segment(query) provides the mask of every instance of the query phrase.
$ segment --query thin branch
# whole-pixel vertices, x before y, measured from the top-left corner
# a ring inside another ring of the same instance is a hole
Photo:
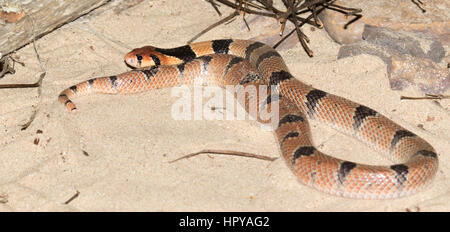
[[[276,18],[276,13],[272,13],[259,11],[255,11],[247,8],[248,9],[241,9],[241,11],[243,11],[247,13],[252,14],[260,15],[268,17]],[[219,2],[225,5],[234,9],[238,9],[239,7],[239,5],[237,5],[229,1],[225,0],[216,0]]]
[[[222,13],[219,11],[218,6],[214,1],[215,0],[205,0],[209,2],[218,14],[220,16],[222,16]]]
[[[35,83],[29,84],[0,84],[0,89],[4,89],[9,88],[7,89],[22,88],[35,88],[40,86],[42,81],[45,76],[45,73],[43,73],[39,76],[41,77]]]
[[[77,190],[75,194],[70,198],[66,201],[63,203],[67,205],[68,204],[79,196],[80,192]]]
[[[306,52],[310,57],[313,56],[313,52],[307,45],[309,38],[302,32],[301,27],[305,24],[309,24],[320,29],[323,28],[323,24],[318,17],[319,14],[323,9],[328,8],[342,13],[346,15],[353,15],[356,17],[344,26],[347,26],[360,18],[361,9],[349,8],[337,5],[334,0],[282,0],[283,3],[287,10],[280,10],[273,6],[273,0],[258,0],[254,1],[250,0],[237,0],[234,2],[227,0],[217,0],[215,1],[236,10],[237,12],[245,14],[254,14],[277,19],[280,23],[280,35],[282,37],[287,21],[293,22],[295,30],[287,35],[290,36],[294,32],[296,32],[300,43]],[[224,22],[235,17],[230,15],[229,18],[226,18],[212,25],[190,40],[189,43],[193,41],[201,35]],[[286,36],[277,43],[274,47],[276,47],[288,37]],[[310,14],[305,18],[298,15],[302,14],[306,14]],[[249,27],[244,17],[244,23]],[[211,3],[212,3],[212,0],[206,0]]]
[[[422,13],[426,13],[426,11],[422,6],[426,5],[420,0],[411,0],[418,8],[422,10]]]
[[[196,40],[197,39],[202,35],[209,31],[215,27],[219,26],[219,25],[224,23],[232,19],[236,16],[240,14],[239,13],[237,10],[233,12],[233,13],[226,17],[211,25],[196,35],[188,41],[187,40],[187,44],[189,44]]]
[[[285,40],[295,32],[296,32],[296,29],[294,29],[290,32],[284,37],[273,46],[274,50],[277,47]],[[309,15],[303,22],[299,24],[299,27],[303,26],[307,20],[310,20],[313,16],[314,15]],[[324,8],[320,9],[317,11],[320,13]]]
[[[294,24],[297,35],[302,46],[308,55],[308,56],[312,57],[313,55],[313,54],[312,50],[310,50],[306,43],[309,43],[310,40],[309,39],[300,29],[300,27],[296,17],[291,17],[288,19],[291,19]],[[290,10],[291,15],[295,16],[295,11],[294,7],[293,2],[292,0],[287,0],[288,8],[288,10]]]
[[[186,155],[171,161],[169,161],[169,163],[173,163],[178,161],[182,159],[186,159],[202,154],[207,154],[207,153],[211,154],[230,155],[237,156],[241,156],[251,158],[261,159],[262,160],[273,161],[277,159],[276,157],[271,157],[260,155],[253,154],[251,153],[241,152],[226,150],[216,150],[206,149],[204,150]]]
[[[450,99],[450,95],[431,94],[430,94],[425,94],[425,97],[418,97],[400,96],[401,101],[402,100],[433,100],[438,99],[436,100],[446,99]]]

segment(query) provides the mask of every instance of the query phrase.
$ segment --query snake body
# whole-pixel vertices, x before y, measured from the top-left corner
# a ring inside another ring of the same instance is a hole
[[[264,109],[271,109],[277,103],[279,114],[275,133],[279,143],[282,155],[286,163],[301,183],[327,193],[345,197],[371,199],[388,199],[410,195],[422,189],[430,183],[438,170],[438,157],[432,146],[424,140],[368,107],[314,88],[299,81],[292,76],[278,52],[269,46],[256,41],[227,39],[202,42],[174,48],[166,49],[149,46],[135,49],[125,56],[125,62],[129,65],[140,69],[113,76],[95,78],[70,87],[59,94],[59,100],[70,111],[77,109],[71,99],[76,96],[86,95],[90,93],[133,93],[153,89],[177,86],[181,84],[191,84],[200,79],[207,83],[222,86],[230,85],[237,86],[274,86],[275,90],[267,88],[267,92],[257,89],[256,93],[248,93],[240,102],[248,112],[250,102],[267,93],[268,98],[260,100],[257,104],[256,118],[263,121],[257,114]],[[316,120],[354,137],[386,156],[396,164],[388,166],[365,165],[343,160],[329,156],[316,149],[312,143],[308,124],[308,120]],[[234,93],[238,95],[244,87]]]

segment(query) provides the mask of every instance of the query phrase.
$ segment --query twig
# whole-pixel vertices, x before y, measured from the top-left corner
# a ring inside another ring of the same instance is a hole
[[[354,16],[356,17],[346,23],[344,26],[344,29],[347,29],[349,25],[353,23],[354,22],[355,22],[363,16],[358,14]]]
[[[418,8],[422,10],[422,13],[426,13],[426,11],[422,6],[422,5],[426,5],[420,0],[411,0]]]
[[[45,73],[42,73],[40,76],[40,77],[37,82],[29,84],[2,84],[0,85],[0,89],[4,89],[9,88],[7,89],[22,88],[35,88],[40,86],[42,81],[45,76]]]
[[[187,159],[198,155],[207,153],[212,154],[228,155],[241,156],[246,157],[259,159],[263,160],[272,161],[276,160],[278,158],[265,156],[261,155],[258,155],[250,153],[233,151],[225,150],[215,150],[207,149],[198,152],[189,154],[171,161],[169,161],[169,163],[173,163],[182,159]]]
[[[296,29],[294,29],[290,32],[284,37],[273,46],[274,49],[276,49],[276,47],[277,47],[285,40],[295,32],[296,32]],[[314,16],[312,15],[308,16],[302,23],[300,23],[299,27],[303,26],[306,22],[306,21],[311,19]],[[319,12],[324,9],[323,7]]]
[[[259,15],[268,17],[277,18],[277,17],[276,13],[265,12],[252,10],[248,8],[243,8],[245,9],[240,9],[240,10],[245,12],[246,13]],[[238,9],[239,7],[240,6],[226,0],[216,0],[219,2],[225,5],[234,9]]]
[[[209,2],[218,14],[220,16],[222,16],[222,14],[219,10],[217,6],[219,6],[213,1],[215,0],[207,0],[205,1]]]
[[[300,27],[296,17],[295,16],[295,11],[294,4],[292,0],[287,0],[288,8],[292,17],[290,17],[290,18],[294,24],[297,35],[302,46],[308,55],[308,56],[312,57],[313,55],[313,53],[309,48],[306,43],[309,43],[310,40],[309,39],[300,29]],[[303,25],[303,21],[302,24],[300,25]],[[314,13],[313,16],[314,18]]]
[[[215,27],[219,25],[232,19],[236,16],[240,14],[239,13],[237,10],[233,12],[233,13],[226,17],[211,25],[196,35],[187,42],[187,44],[189,44],[196,40],[198,38],[202,35],[204,34]]]
[[[32,42],[35,53],[40,66],[42,72],[37,82],[30,84],[2,84],[0,85],[0,89],[10,88],[38,88],[38,96],[39,100],[38,105],[39,105],[42,99],[41,98],[41,86],[43,79],[44,78],[46,74],[46,70],[40,58],[39,53],[36,46],[35,39],[36,38],[35,31],[35,24],[34,20],[31,15],[27,15],[29,18],[31,22],[32,28]],[[21,130],[25,130],[30,126],[36,115],[38,110],[38,107],[36,107],[27,123],[26,122],[23,126],[22,124]]]
[[[351,15],[358,14],[362,12],[362,9],[354,8],[349,8],[335,4],[333,0],[332,2],[324,4],[328,9],[331,9],[332,6],[335,9],[332,9],[338,11],[347,15]]]
[[[301,27],[305,24],[310,24],[320,29],[323,28],[323,24],[318,17],[318,15],[323,9],[328,8],[342,13],[346,15],[353,15],[356,17],[344,26],[347,26],[360,18],[361,9],[348,8],[334,4],[335,0],[282,0],[287,10],[285,11],[280,10],[273,6],[273,0],[258,0],[254,1],[250,0],[235,0],[236,4],[228,0],[215,0],[237,11],[250,14],[260,15],[266,17],[276,18],[280,23],[280,36],[282,36],[284,31],[285,26],[288,20],[295,25],[295,30],[282,39],[273,47],[276,47],[294,32],[296,32],[300,42],[306,52],[310,57],[313,56],[313,51],[306,45],[309,41],[308,37],[302,32]],[[219,21],[206,29],[188,42],[190,43],[203,34],[224,22],[223,21]],[[305,18],[298,16],[305,13],[309,13],[309,15]],[[230,15],[229,18],[224,21],[235,17]],[[248,23],[244,20],[244,21],[249,29]],[[209,2],[212,4],[212,0],[206,0]]]
[[[401,101],[402,100],[430,100],[439,99],[437,100],[446,99],[450,99],[450,95],[431,94],[430,94],[425,94],[425,97],[418,97],[400,96]]]
[[[13,62],[13,69],[15,64],[15,63],[19,63],[21,66],[25,67],[25,63],[18,60],[11,55],[9,57]]]
[[[79,196],[80,192],[77,190],[75,194],[70,198],[66,201],[63,203],[67,205],[68,204],[72,201]]]
[[[37,105],[31,116],[27,123],[23,124],[21,128],[22,131],[27,129],[31,124],[34,120],[36,116],[39,109],[39,106],[42,100],[42,81],[46,74],[46,70],[40,58],[40,56],[36,46],[36,44],[35,37],[36,39],[35,30],[35,24],[34,20],[31,15],[28,15],[32,23],[32,37],[33,35],[32,42],[33,46],[36,56],[41,68],[42,73],[41,74],[39,80],[34,84],[37,84],[38,96],[39,100]]]

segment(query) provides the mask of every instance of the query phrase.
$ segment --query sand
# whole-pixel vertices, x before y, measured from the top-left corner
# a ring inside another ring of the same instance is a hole
[[[123,55],[132,48],[147,45],[170,47],[182,45],[198,32],[220,18],[206,1],[191,0],[179,1],[146,1],[117,13],[119,1],[115,1],[52,32],[37,40],[36,45],[47,73],[42,84],[40,98],[37,89],[1,89],[0,97],[0,211],[450,211],[450,134],[449,100],[440,101],[440,106],[432,101],[400,101],[400,95],[423,96],[422,92],[412,87],[402,91],[392,91],[389,86],[385,64],[375,56],[364,55],[336,60],[339,45],[333,42],[324,30],[303,30],[311,39],[310,47],[314,52],[314,58],[308,58],[300,45],[279,50],[294,77],[315,87],[369,106],[422,137],[431,143],[439,154],[440,168],[433,183],[426,189],[412,196],[393,200],[355,200],[324,194],[299,183],[281,158],[273,162],[236,156],[204,155],[169,163],[172,160],[203,149],[227,149],[280,158],[280,151],[273,133],[261,130],[256,121],[198,120],[179,121],[171,118],[171,108],[177,98],[171,96],[171,89],[165,89],[131,95],[94,95],[75,99],[79,112],[70,115],[57,100],[58,94],[67,87],[90,78],[116,74],[130,70],[123,62]],[[353,161],[374,164],[391,164],[387,160],[358,142],[331,129],[312,124],[313,139],[320,149],[335,156]],[[252,28],[249,32],[240,18],[202,36],[198,41],[222,38],[256,38],[277,22],[246,16]],[[29,83],[38,80],[41,70],[31,44],[14,53],[26,66],[16,65],[16,74],[4,77],[0,83]],[[26,130],[20,130],[20,125],[27,122],[36,108],[36,118]],[[221,11],[225,14],[230,11],[222,6]]]

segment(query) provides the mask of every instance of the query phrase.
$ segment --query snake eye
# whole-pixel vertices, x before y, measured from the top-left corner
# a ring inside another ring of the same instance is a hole
[[[136,55],[137,59],[139,62],[142,61],[143,57],[141,55],[137,54]]]

